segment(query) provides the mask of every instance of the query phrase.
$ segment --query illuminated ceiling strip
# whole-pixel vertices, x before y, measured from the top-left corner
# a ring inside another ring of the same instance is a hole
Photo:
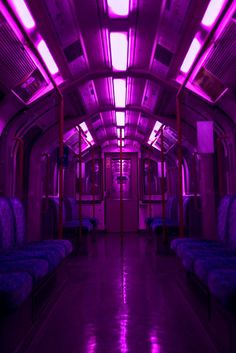
[[[203,17],[202,22],[201,20],[202,25],[209,27],[213,25],[216,19],[221,11],[223,6],[225,2],[225,0],[211,0]]]
[[[116,122],[117,126],[125,126],[125,112],[116,112]]]
[[[24,26],[27,30],[33,29],[35,26],[35,22],[27,6],[24,1],[25,0],[11,0],[11,2],[19,18]]]
[[[57,73],[58,73],[59,70],[58,67],[55,62],[49,50],[45,41],[43,40],[42,40],[38,43],[37,48],[41,56],[48,68],[51,74],[53,75]]]
[[[107,0],[107,1],[109,12],[110,17],[114,17],[114,15],[118,17],[127,17],[129,14],[129,0]]]
[[[196,38],[194,38],[192,42],[184,60],[180,69],[183,73],[187,73],[191,67],[201,47],[201,45],[198,39]]]
[[[125,145],[125,140],[122,140],[122,147],[126,146]],[[117,140],[118,146],[120,146],[120,140]]]
[[[115,106],[120,108],[124,108],[125,107],[126,99],[126,80],[124,79],[113,79],[114,90],[114,94]]]
[[[126,136],[124,136],[124,128],[118,128],[117,131],[117,137],[120,138],[120,134],[122,139]]]
[[[126,71],[127,69],[127,64],[128,44],[127,33],[123,32],[111,32],[110,35],[110,42],[111,52],[112,66],[114,70],[122,71]]]

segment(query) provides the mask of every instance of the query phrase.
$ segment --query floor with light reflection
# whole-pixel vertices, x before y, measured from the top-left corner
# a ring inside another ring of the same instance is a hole
[[[63,290],[44,323],[37,329],[37,333],[26,353],[126,353],[130,352],[139,353],[216,353],[215,349],[177,283],[176,278],[177,273],[176,260],[174,256],[160,256],[156,254],[154,240],[144,236],[130,234],[124,236],[123,243],[119,235],[107,235],[103,237],[99,236],[94,243],[90,238],[87,245],[87,255],[79,256],[70,260],[65,267],[66,277],[66,284]]]

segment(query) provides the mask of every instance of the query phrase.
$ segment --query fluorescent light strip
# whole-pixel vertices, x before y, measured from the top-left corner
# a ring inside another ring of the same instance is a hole
[[[225,0],[211,0],[208,6],[203,18],[201,22],[202,24],[203,25],[209,27],[213,25],[221,10],[225,2]]]
[[[117,126],[125,126],[125,112],[116,112],[116,120]]]
[[[125,145],[125,140],[122,140],[122,144],[121,144],[123,148]],[[119,148],[120,146],[120,140],[117,140],[118,144]]]
[[[37,48],[38,50],[48,68],[51,74],[53,75],[57,73],[58,73],[59,70],[49,50],[45,41],[43,40],[42,40],[38,43]]]
[[[118,107],[123,108],[125,107],[126,99],[126,80],[124,79],[113,79],[114,91],[114,95],[115,105],[118,109]]]
[[[128,46],[127,33],[123,32],[111,32],[110,35],[110,42],[111,52],[112,66],[114,70],[125,71],[127,70],[127,60]]]
[[[112,18],[114,16],[112,15],[121,16],[119,17],[124,17],[128,16],[129,12],[129,0],[107,0],[107,2],[109,10],[109,14]]]
[[[192,42],[184,60],[180,69],[183,73],[187,73],[191,67],[201,47],[201,45],[198,39],[196,38],[194,38]]]
[[[118,128],[117,131],[117,137],[120,138],[120,134],[122,139],[124,138],[124,129],[122,128]]]
[[[23,24],[25,28],[29,30],[34,28],[35,26],[35,22],[27,6],[23,0],[11,0],[12,4],[13,5],[18,16]]]
[[[149,137],[148,144],[152,144],[152,143],[155,139],[158,132],[162,126],[163,124],[158,121],[157,120],[152,131]]]

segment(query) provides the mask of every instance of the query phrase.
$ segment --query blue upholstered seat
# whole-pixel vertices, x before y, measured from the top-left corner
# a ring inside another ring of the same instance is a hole
[[[14,258],[14,259],[9,260],[7,255],[5,258],[2,255],[0,258],[0,273],[22,272],[27,272],[30,276],[31,274],[34,284],[36,284],[49,273],[48,261],[44,260],[37,259],[19,260]]]
[[[56,252],[61,260],[66,256],[72,252],[72,245],[70,241],[66,240],[45,240],[34,242],[26,243],[25,228],[25,217],[24,208],[21,202],[15,198],[11,198],[10,201],[14,216],[15,220],[15,244],[20,247],[21,250],[28,250],[32,249],[33,251],[37,250],[41,251],[42,250],[50,250]]]
[[[227,238],[228,234],[228,227],[229,213],[235,196],[226,195],[221,201],[218,210],[217,234],[218,240],[214,241],[212,240],[200,239],[196,239],[186,238],[176,239],[171,242],[171,248],[176,252],[178,256],[182,257],[186,251],[192,249],[196,248],[201,249],[207,249],[219,247],[224,247],[228,240]]]
[[[47,260],[50,273],[52,271],[61,263],[62,259],[61,255],[59,253],[45,247],[45,249],[39,249],[25,248],[21,250],[22,249],[14,249],[5,254],[1,256],[0,255],[0,260],[3,259],[2,256],[6,259],[5,256],[7,256],[9,260],[15,260],[34,259],[38,259]]]
[[[6,314],[7,314],[18,308],[29,296],[32,291],[32,278],[29,274],[22,272],[14,272],[16,273],[0,274],[0,312]]]
[[[232,256],[236,256],[236,251],[232,249],[228,248],[222,248],[214,248],[208,249],[210,248],[202,249],[188,249],[183,253],[182,254],[182,262],[185,268],[189,271],[193,271],[194,269],[194,263],[199,259],[205,258],[208,259],[212,258]]]
[[[209,274],[208,281],[208,286],[210,293],[214,295],[223,305],[230,309],[235,311],[236,309],[236,269],[222,269],[213,271]]]
[[[194,271],[200,280],[201,279],[206,285],[208,281],[208,277],[210,273],[216,270],[225,269],[235,269],[236,271],[236,256],[223,256],[221,257],[210,257],[196,260],[194,264]]]

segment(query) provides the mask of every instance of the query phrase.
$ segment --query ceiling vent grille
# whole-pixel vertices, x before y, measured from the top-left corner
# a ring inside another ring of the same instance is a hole
[[[0,14],[0,79],[2,84],[7,88],[12,90],[21,99],[26,102],[40,89],[47,84],[44,78],[38,69],[36,65],[27,52],[22,44],[6,21],[4,17]]]
[[[210,72],[220,81],[227,87],[236,87],[236,22],[232,20],[227,26],[213,48],[211,50],[204,64],[205,69]],[[226,69],[230,67],[230,70]]]
[[[208,71],[203,67],[201,67],[201,68],[194,79],[193,84],[198,86],[210,99],[214,102],[223,94],[226,89],[226,88],[222,82],[215,77],[212,73]]]

